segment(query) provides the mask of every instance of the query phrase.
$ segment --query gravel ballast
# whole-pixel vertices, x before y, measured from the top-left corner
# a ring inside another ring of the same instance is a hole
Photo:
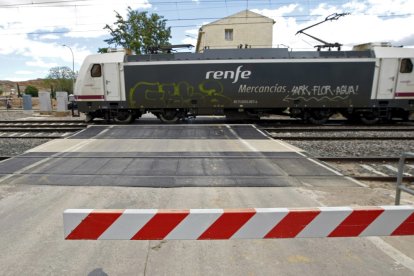
[[[346,141],[301,141],[289,140],[288,143],[293,145],[306,151],[312,156],[319,157],[370,157],[374,156],[385,157],[399,157],[404,152],[414,152],[414,142],[411,140],[378,140],[360,141],[356,140]]]
[[[52,139],[27,139],[5,138],[1,138],[0,141],[0,156],[14,156],[19,155],[23,153],[28,150],[38,146],[51,140]]]
[[[38,146],[51,140],[52,139],[29,139],[7,138],[0,138],[0,156],[14,156],[19,155],[23,153],[28,150]],[[82,120],[82,118],[77,117],[75,118],[70,116],[66,117],[41,116],[35,112],[31,113],[28,113],[21,110],[0,110],[0,121],[19,120],[75,120],[77,119]]]

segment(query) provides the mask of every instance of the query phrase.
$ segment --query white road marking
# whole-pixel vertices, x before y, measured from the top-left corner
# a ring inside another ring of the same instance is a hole
[[[394,172],[397,172],[398,174],[398,168],[395,167],[390,165],[382,165],[385,167],[390,170]],[[407,173],[403,173],[403,175],[408,176],[412,176],[411,174]]]
[[[389,244],[379,237],[368,237],[367,239],[372,242],[375,246],[394,260],[408,269],[414,272],[414,260],[409,257],[394,247]]]
[[[345,176],[341,173],[333,169],[314,159],[307,156],[296,149],[291,145],[281,140],[278,140],[278,142],[287,148],[293,151],[306,158],[307,160],[316,164],[339,176],[344,176],[344,178],[352,182],[353,182],[359,186],[367,188],[369,186],[357,180],[347,176]],[[253,126],[254,128],[265,136],[272,140],[274,140],[274,139],[270,137],[260,130]]]
[[[359,165],[363,168],[369,171],[378,175],[385,176],[389,176],[386,174],[376,170],[372,167],[368,165],[364,164],[363,165]]]
[[[274,140],[274,139],[261,130],[256,127],[256,125],[251,125],[254,129],[270,140]]]
[[[90,127],[88,126],[82,130],[78,132],[76,132],[71,135],[65,138],[67,139],[79,134],[85,131]]]
[[[343,174],[321,163],[311,158],[300,152],[295,150],[291,145],[281,140],[278,140],[278,142],[282,144],[286,147],[296,152],[300,155],[304,157],[308,160],[316,164],[317,164],[339,176],[344,176]]]
[[[243,139],[232,129],[230,125],[226,124],[225,125],[228,129],[239,141],[240,142],[243,144],[252,151],[255,152],[259,152],[259,150],[253,146],[244,139]]]
[[[366,239],[373,243],[376,247],[395,261],[408,269],[414,272],[414,260],[383,240],[382,238],[378,237],[365,237],[365,239]],[[326,205],[319,201],[315,195],[313,198],[315,202],[324,207],[326,207]],[[310,190],[309,190],[306,191],[312,193],[314,192]]]

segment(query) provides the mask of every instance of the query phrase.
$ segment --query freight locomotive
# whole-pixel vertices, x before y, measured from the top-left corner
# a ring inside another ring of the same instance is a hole
[[[359,120],[366,124],[395,119],[407,120],[414,112],[414,74],[413,69],[414,49],[398,47],[391,47],[388,43],[358,45],[351,51],[290,51],[286,48],[258,49],[224,49],[206,50],[202,53],[177,53],[130,55],[120,52],[92,55],[86,58],[79,72],[74,94],[79,111],[85,113],[87,122],[96,118],[103,118],[121,123],[129,123],[146,113],[152,113],[165,123],[174,123],[182,119],[204,115],[225,115],[231,117],[241,117],[258,118],[273,114],[286,115],[316,124],[321,124],[338,112],[350,120]]]

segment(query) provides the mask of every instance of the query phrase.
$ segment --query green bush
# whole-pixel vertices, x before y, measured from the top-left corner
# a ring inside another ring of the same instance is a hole
[[[25,88],[24,92],[25,94],[30,95],[33,97],[38,97],[38,95],[39,89],[33,86],[29,85]]]

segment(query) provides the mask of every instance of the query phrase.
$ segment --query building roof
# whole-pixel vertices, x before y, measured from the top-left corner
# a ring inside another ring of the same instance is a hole
[[[258,18],[263,19],[268,22],[274,24],[275,22],[274,20],[270,18],[257,13],[253,12],[249,10],[245,10],[241,11],[232,15],[222,18],[212,22],[201,26],[200,31],[203,27],[211,25],[215,25],[222,22],[223,21],[225,21],[229,19],[238,18],[250,18],[254,17]]]

